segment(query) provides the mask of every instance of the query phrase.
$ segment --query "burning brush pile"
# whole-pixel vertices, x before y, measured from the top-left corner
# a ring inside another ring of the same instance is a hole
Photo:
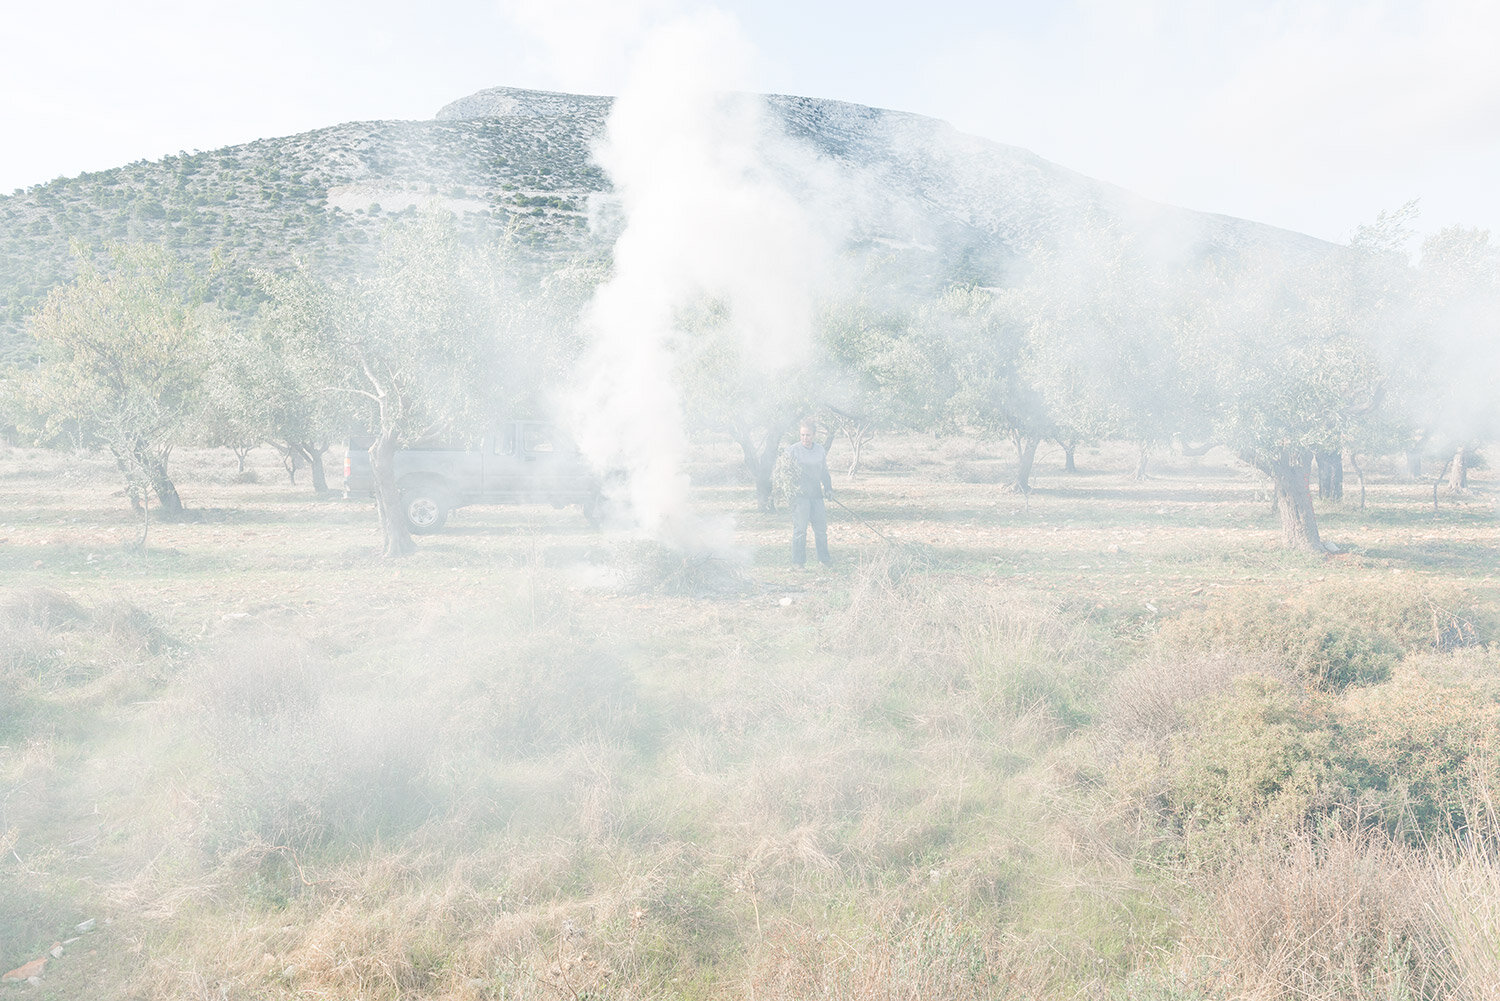
[[[726,598],[743,596],[755,590],[755,584],[736,559],[723,553],[705,549],[683,550],[654,541],[636,540],[615,546],[609,558],[621,589],[634,594],[650,593],[703,598]]]

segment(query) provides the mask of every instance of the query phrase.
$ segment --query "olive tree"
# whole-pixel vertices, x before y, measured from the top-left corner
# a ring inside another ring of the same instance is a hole
[[[79,273],[73,281],[52,291],[30,325],[41,361],[17,374],[15,396],[23,418],[38,438],[65,439],[106,447],[114,456],[133,507],[145,514],[152,493],[167,516],[179,515],[184,507],[167,468],[172,449],[184,440],[197,413],[204,372],[206,331],[218,322],[202,300],[202,287],[197,278],[168,251],[150,244],[112,245],[101,264],[77,250]]]
[[[320,495],[328,491],[323,456],[339,433],[358,423],[357,408],[347,396],[322,392],[318,369],[296,352],[288,351],[278,331],[279,313],[272,305],[248,324],[235,325],[211,342],[205,376],[200,437],[204,443],[229,447],[241,458],[250,448],[268,442],[281,456],[294,483],[296,469],[305,465],[309,470],[313,490]]]
[[[1173,262],[1154,259],[1143,251],[1133,233],[1113,225],[1086,225],[1032,254],[1025,275],[1010,296],[1012,309],[1025,331],[1024,374],[1044,402],[1072,471],[1072,448],[1079,441],[1122,437],[1137,446],[1136,479],[1144,479],[1151,452],[1191,425],[1178,344],[1176,298],[1180,291]]]
[[[1193,334],[1184,362],[1208,387],[1214,436],[1270,478],[1285,547],[1324,552],[1309,486],[1314,454],[1337,452],[1359,437],[1379,403],[1387,374],[1380,351],[1361,308],[1354,257],[1343,255],[1288,262],[1268,259],[1212,265],[1203,272],[1203,291],[1189,320]]]
[[[1468,469],[1477,454],[1477,443],[1500,430],[1500,411],[1493,388],[1500,325],[1500,250],[1490,244],[1488,231],[1454,226],[1438,231],[1423,241],[1416,279],[1416,295],[1431,365],[1422,396],[1411,401],[1418,421],[1449,457],[1446,470],[1450,490],[1465,489]]]
[[[952,288],[921,314],[922,338],[932,352],[943,352],[952,389],[947,406],[949,419],[957,425],[1009,439],[1017,455],[1017,470],[1012,486],[1017,492],[1029,492],[1032,468],[1039,443],[1057,435],[1057,427],[1028,372],[1027,316],[1030,308],[1023,291],[1011,290],[996,293],[972,285]]]
[[[775,511],[775,495],[772,475],[784,438],[813,403],[814,379],[811,366],[772,367],[750,347],[733,323],[726,302],[706,297],[678,310],[673,322],[679,337],[675,361],[675,383],[681,387],[684,418],[689,426],[730,437],[741,449],[744,467],[755,486],[757,506],[761,511]]]
[[[910,307],[880,306],[862,293],[829,302],[821,309],[816,330],[819,355],[818,392],[822,405],[850,446],[849,476],[857,475],[864,448],[878,431],[900,427],[919,429],[931,428],[943,418],[950,377],[941,364],[942,358],[924,339]]]
[[[467,426],[480,426],[498,398],[517,385],[495,363],[511,321],[511,272],[503,253],[493,247],[474,247],[463,241],[451,214],[431,211],[397,221],[386,229],[371,273],[349,280],[322,279],[305,271],[266,278],[280,336],[306,369],[316,374],[324,390],[364,401],[375,425],[375,441],[370,450],[376,502],[387,557],[405,556],[415,549],[403,509],[394,464],[397,449]]]

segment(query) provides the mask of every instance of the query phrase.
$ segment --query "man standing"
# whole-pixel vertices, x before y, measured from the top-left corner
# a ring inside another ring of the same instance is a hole
[[[831,563],[827,542],[827,524],[824,500],[832,497],[832,484],[826,461],[826,449],[815,440],[816,426],[810,419],[804,419],[799,426],[799,442],[792,444],[786,451],[795,479],[790,505],[793,518],[792,557],[794,565],[803,566],[806,561],[806,534],[810,523],[814,533],[817,557],[825,566]]]

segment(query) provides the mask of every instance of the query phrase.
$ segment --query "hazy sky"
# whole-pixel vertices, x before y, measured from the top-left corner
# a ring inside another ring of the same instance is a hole
[[[615,94],[644,36],[676,15],[713,5],[738,17],[750,54],[749,89],[846,100],[926,114],[1161,201],[1254,219],[1340,241],[1378,212],[1420,198],[1422,232],[1454,223],[1500,229],[1500,5],[1490,0],[1221,2],[1198,0],[924,3],[646,0],[435,0],[424,3],[264,0],[223,6],[173,0],[86,2],[11,8],[0,47],[0,191],[185,150],[213,148],[365,118],[429,118],[447,101],[496,85]]]

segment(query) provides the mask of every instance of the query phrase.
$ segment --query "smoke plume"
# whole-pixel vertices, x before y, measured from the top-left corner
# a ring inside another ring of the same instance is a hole
[[[601,469],[625,473],[616,501],[626,501],[638,529],[646,536],[685,550],[726,548],[727,526],[710,524],[690,511],[681,389],[673,378],[681,342],[673,321],[681,310],[710,298],[717,303],[744,344],[770,365],[793,365],[803,358],[810,338],[814,288],[829,256],[830,240],[786,185],[789,142],[767,113],[763,100],[738,90],[751,55],[733,18],[711,11],[685,17],[657,29],[640,48],[626,88],[615,103],[597,159],[610,175],[625,223],[613,250],[613,271],[586,311],[584,323],[594,346],[585,368],[575,423],[581,447]]]

